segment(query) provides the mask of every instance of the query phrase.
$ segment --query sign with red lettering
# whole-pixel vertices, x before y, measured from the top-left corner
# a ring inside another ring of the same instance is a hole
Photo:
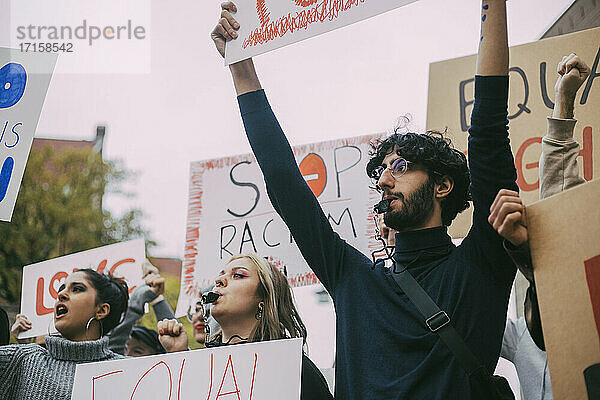
[[[545,135],[547,124],[546,117],[552,115],[555,82],[557,77],[556,67],[563,56],[574,52],[590,65],[592,73],[579,92],[575,102],[575,115],[578,121],[575,131],[575,139],[581,146],[579,163],[582,176],[588,181],[600,176],[600,115],[597,111],[600,107],[600,34],[600,27],[589,30],[547,39],[510,48],[510,57],[509,134],[517,171],[517,180],[523,200],[530,203],[539,198],[539,160],[541,149],[541,139]],[[447,127],[454,144],[461,150],[467,151],[467,135],[474,96],[474,78],[476,59],[475,55],[430,64],[427,129],[443,130]],[[450,230],[453,237],[464,237],[470,227],[472,207],[455,220]]]
[[[589,366],[600,363],[600,209],[597,202],[600,197],[600,178],[535,203],[527,208],[529,235],[536,283],[553,392],[555,399],[588,399],[583,372]]]
[[[18,193],[44,101],[57,58],[57,53],[24,52],[6,48],[0,48],[0,221],[10,221],[12,216]]]
[[[416,0],[244,0],[236,0],[237,12],[234,16],[240,24],[239,37],[226,45],[226,64],[230,64],[312,37],[331,31],[417,1]]]
[[[177,317],[185,314],[189,306],[195,304],[200,289],[213,284],[218,272],[233,254],[253,252],[266,257],[285,272],[292,287],[314,284],[319,282],[304,260],[285,224],[272,207],[267,195],[262,174],[252,154],[236,156],[191,163],[186,236],[180,294],[176,312]],[[365,172],[366,164],[369,158],[370,141],[382,135],[368,135],[359,137],[324,142],[294,147],[294,152],[302,175],[320,203],[334,230],[349,243],[367,255],[381,245],[374,239],[373,206],[381,199],[375,190],[369,190],[371,183]]]
[[[137,239],[131,241],[115,244],[52,259],[23,267],[21,306],[21,313],[26,315],[32,324],[32,329],[22,333],[18,338],[25,338],[46,335],[50,332],[55,332],[53,325],[54,307],[58,294],[58,289],[70,273],[78,269],[90,268],[102,273],[109,273],[116,277],[126,278],[131,293],[134,287],[143,283],[141,266],[145,259],[145,244],[143,239]]]
[[[207,400],[299,400],[302,356],[302,338],[260,342],[134,358],[77,365],[71,399],[76,400],[150,399]]]

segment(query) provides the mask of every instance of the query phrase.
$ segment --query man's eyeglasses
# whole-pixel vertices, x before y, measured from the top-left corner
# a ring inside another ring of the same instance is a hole
[[[398,158],[391,163],[387,168],[381,165],[377,167],[373,170],[371,174],[371,178],[377,183],[381,177],[386,170],[389,170],[391,174],[395,179],[399,179],[402,175],[406,173],[409,167],[409,165],[413,163],[402,158]]]

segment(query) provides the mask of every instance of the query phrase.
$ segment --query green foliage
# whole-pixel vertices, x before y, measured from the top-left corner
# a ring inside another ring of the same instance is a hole
[[[20,298],[21,268],[26,265],[64,255],[126,240],[141,237],[148,239],[148,234],[141,225],[142,213],[136,209],[128,211],[122,217],[116,217],[102,208],[102,198],[107,193],[122,193],[121,186],[129,177],[130,173],[113,161],[103,161],[100,155],[90,149],[54,151],[52,147],[48,146],[42,149],[32,149],[22,183],[11,223],[0,223],[0,297],[10,302],[18,302]]]
[[[162,275],[165,279],[165,292],[164,296],[167,301],[173,310],[175,310],[180,288],[180,279],[177,277],[166,275]],[[188,337],[188,346],[192,349],[202,348],[203,346],[196,342],[192,334],[192,326],[186,317],[183,317],[178,319],[185,327]],[[157,322],[155,314],[152,312],[148,312],[138,321],[137,325],[141,325],[153,330],[157,330]]]

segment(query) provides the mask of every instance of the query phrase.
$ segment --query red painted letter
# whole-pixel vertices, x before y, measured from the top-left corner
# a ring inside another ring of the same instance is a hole
[[[541,137],[534,137],[526,140],[519,148],[515,156],[515,161],[517,173],[517,184],[522,191],[527,192],[537,190],[539,187],[539,178],[533,183],[528,183],[525,179],[524,174],[524,170],[532,169],[539,167],[539,161],[531,163],[524,164],[523,157],[524,159],[524,154],[528,147],[534,144],[543,142]]]
[[[111,268],[109,272],[109,274],[114,276],[114,271],[121,265],[127,263],[135,263],[135,259],[130,258],[126,258],[115,263]]]
[[[230,354],[228,360],[223,376],[222,381],[220,386],[216,397],[215,400],[218,400],[220,396],[225,396],[233,394],[236,394],[238,400],[241,400],[240,395],[240,391],[237,384],[234,368],[231,356]],[[233,377],[233,381],[235,386],[235,391],[225,392],[227,393],[221,393],[221,390],[230,365],[231,363],[231,373]]]
[[[114,374],[120,373],[124,372],[121,370],[117,370],[119,371],[115,371],[98,376],[92,378],[92,400],[95,400],[95,380],[108,376]]]
[[[49,291],[51,296],[55,299],[57,299],[58,295],[58,293],[54,287],[55,282],[68,277],[67,273],[62,271],[58,271],[52,278],[49,285]]]
[[[44,299],[44,280],[41,276],[37,281],[36,304],[36,315],[40,316],[52,313],[55,309],[45,307],[43,303]]]
[[[583,157],[583,175],[585,180],[589,181],[593,179],[593,156],[592,127],[588,126],[583,129],[583,143],[582,148],[578,154]]]
[[[599,255],[584,261],[584,262],[588,287],[598,334],[600,335],[600,255]]]
[[[136,384],[134,389],[131,395],[130,400],[132,400],[135,393],[139,385],[146,375],[151,372],[154,368],[161,364],[163,364],[166,368],[168,372],[169,376],[169,384],[170,382],[169,391],[169,400],[171,399],[172,387],[173,382],[172,381],[172,376],[171,371],[169,367],[164,361],[160,361],[154,365],[143,374]]]
[[[257,353],[255,353],[255,358],[253,370],[251,385],[250,395],[249,400],[252,400],[254,383],[255,381],[255,376],[257,361]]]

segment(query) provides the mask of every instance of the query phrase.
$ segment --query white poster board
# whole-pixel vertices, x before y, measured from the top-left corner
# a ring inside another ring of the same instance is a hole
[[[46,94],[57,58],[57,54],[22,52],[14,49],[0,48],[0,221],[10,221],[12,216],[18,193],[28,157]]]
[[[57,298],[58,288],[71,273],[78,269],[90,268],[102,273],[110,273],[117,277],[125,278],[129,287],[130,292],[138,285],[143,284],[141,266],[145,259],[145,244],[143,238],[111,245],[48,260],[23,267],[22,291],[21,298],[21,313],[26,315],[32,325],[31,329],[19,335],[19,339],[49,334],[47,333],[55,331],[53,325],[54,305]]]
[[[71,399],[76,400],[150,399],[209,400],[227,399],[260,400],[300,400],[300,390],[302,338],[252,343],[134,358],[77,365]]]
[[[292,287],[303,286],[318,283],[316,276],[308,267],[285,224],[273,209],[267,195],[262,174],[253,156],[248,154],[191,163],[186,236],[180,293],[176,313],[177,317],[185,314],[189,306],[195,304],[200,289],[213,284],[218,272],[233,254],[253,252],[265,257],[285,272]],[[373,207],[381,198],[375,190],[370,190],[371,183],[365,171],[369,157],[370,141],[383,135],[367,135],[294,147],[295,156],[304,177],[318,199],[334,230],[350,244],[367,254],[382,246],[374,239],[375,231]]]
[[[234,0],[238,11],[233,15],[240,24],[239,37],[227,44],[225,61],[227,65],[312,37],[331,31],[417,1],[417,0],[342,0],[337,1],[323,0]]]

